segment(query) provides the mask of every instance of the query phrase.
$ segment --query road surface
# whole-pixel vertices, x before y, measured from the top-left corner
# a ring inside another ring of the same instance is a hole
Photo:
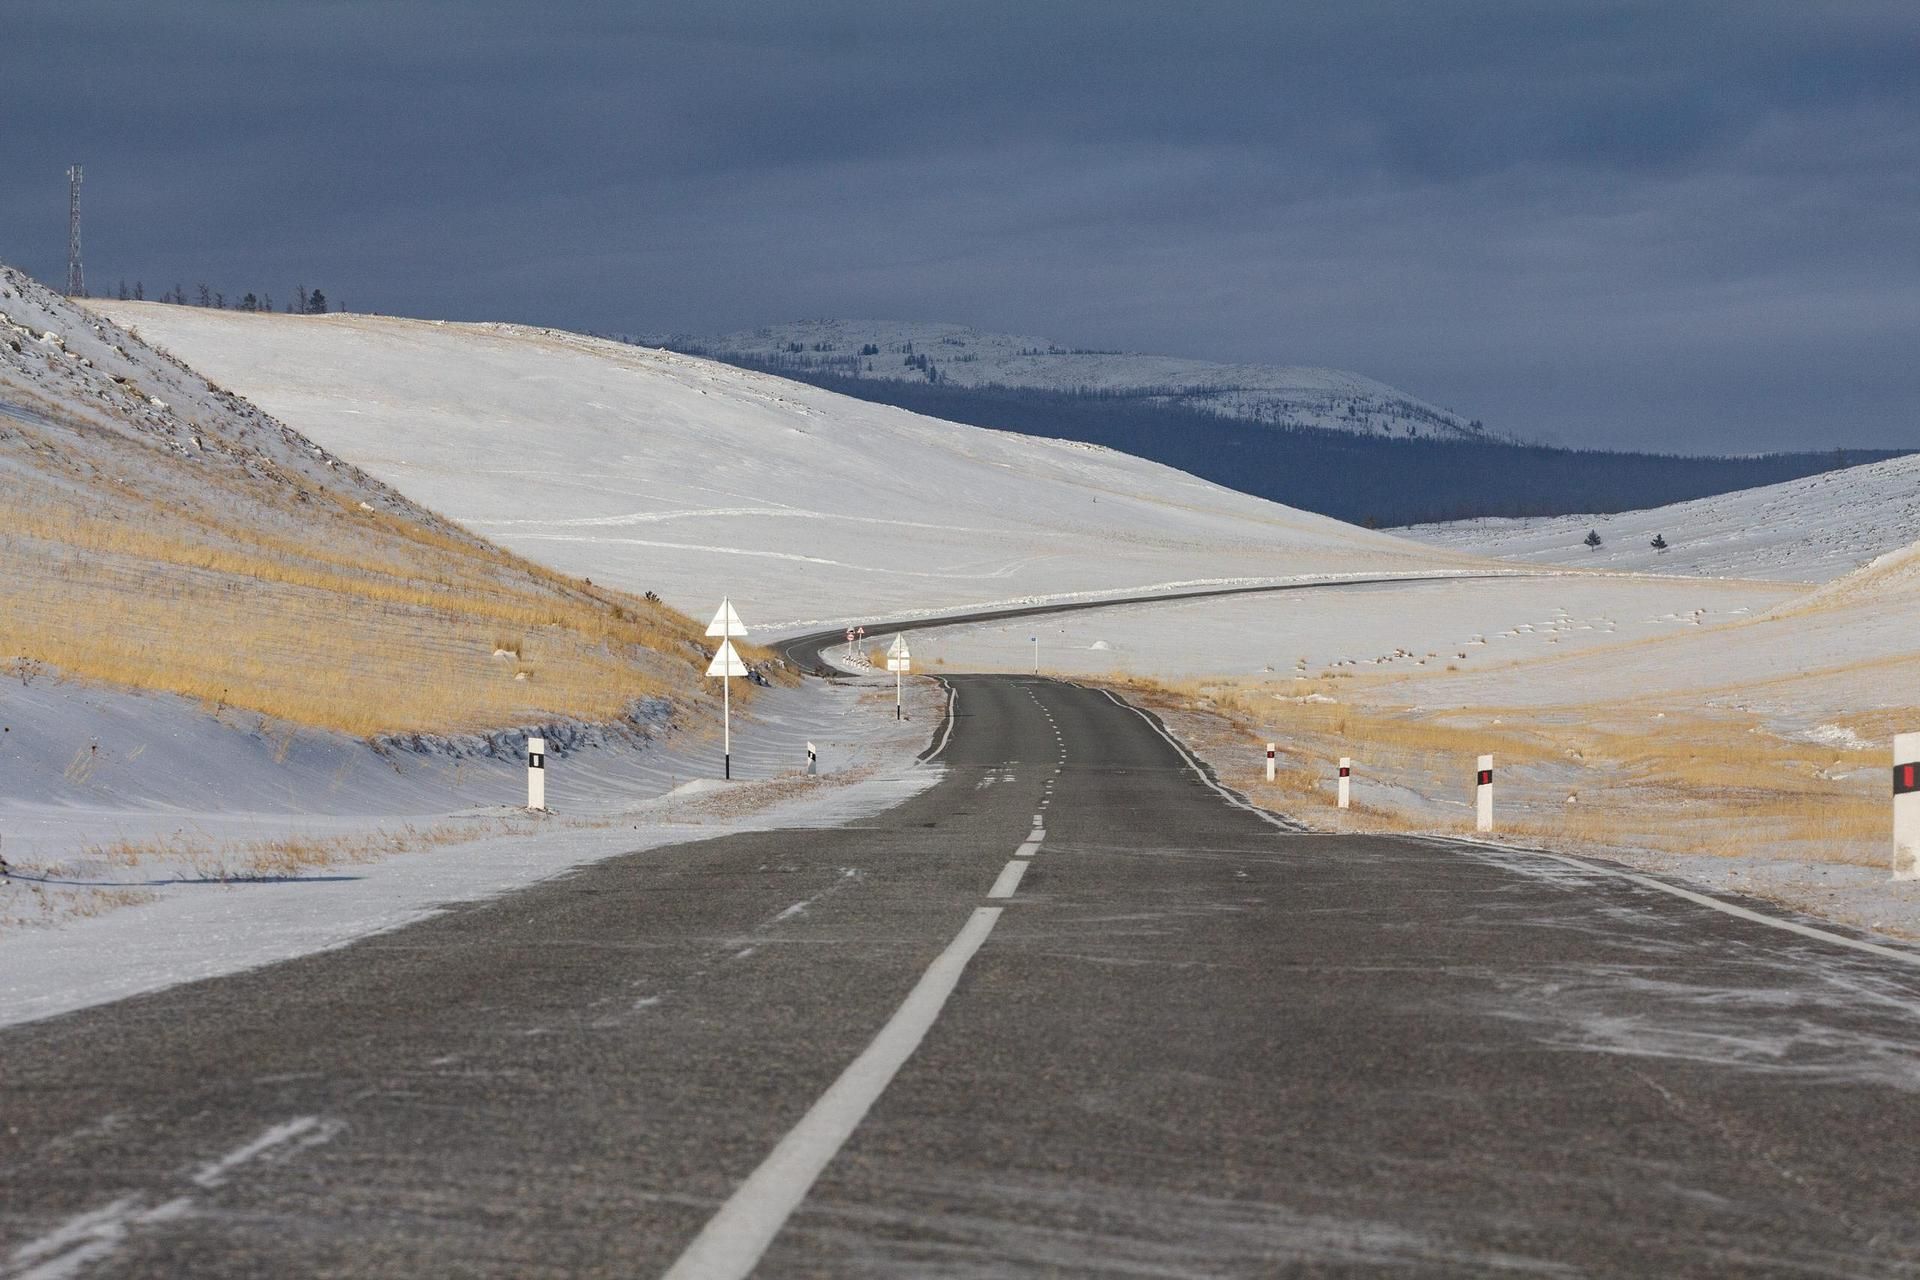
[[[1604,873],[1521,853],[1284,829],[1218,791],[1147,718],[1100,692],[1043,679],[962,676],[930,791],[856,828],[746,834],[623,857],[325,954],[0,1031],[0,1277],[513,1276],[757,1276],[1912,1275],[1920,1272],[1920,971],[1899,959],[1775,928]]]

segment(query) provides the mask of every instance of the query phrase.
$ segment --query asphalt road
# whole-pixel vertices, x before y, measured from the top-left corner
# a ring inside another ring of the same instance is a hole
[[[756,1232],[769,1241],[757,1276],[1920,1275],[1920,969],[1532,855],[1285,830],[1223,797],[1145,718],[1101,693],[1047,680],[961,676],[939,785],[858,828],[744,835],[634,854],[343,949],[0,1032],[0,1277],[621,1276],[740,1274],[714,1259]]]

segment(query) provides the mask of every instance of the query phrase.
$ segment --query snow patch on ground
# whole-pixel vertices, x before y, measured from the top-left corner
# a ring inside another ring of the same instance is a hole
[[[404,749],[259,723],[259,717],[212,716],[174,697],[91,690],[44,679],[0,697],[0,851],[23,876],[0,881],[0,915],[17,923],[0,933],[0,1026],[335,947],[421,919],[450,904],[495,896],[605,857],[748,830],[838,825],[891,807],[934,784],[941,769],[914,762],[943,714],[944,694],[930,681],[907,685],[909,721],[893,719],[891,680],[761,690],[752,719],[735,723],[735,783],[720,782],[720,744],[659,725],[583,726],[549,739],[548,816],[525,813],[525,756],[482,739]],[[450,838],[373,859],[346,858],[280,875],[229,874],[248,850],[278,841],[354,841],[412,831]],[[820,778],[800,777],[808,740],[820,746]],[[147,851],[116,857],[116,844]]]
[[[1160,465],[1107,450],[953,424],[697,358],[553,331],[506,325],[445,325],[383,317],[250,315],[191,307],[102,302],[94,305],[415,498],[533,560],[636,593],[649,590],[701,617],[729,594],[756,635],[978,608],[1353,573],[1460,571],[1475,561],[1233,492]]]
[[[1746,490],[1624,514],[1507,519],[1488,518],[1405,527],[1395,532],[1437,548],[1541,564],[1723,577],[1743,577],[1813,582],[1830,580],[1865,565],[1877,555],[1920,541],[1920,455],[1913,455]],[[1602,546],[1590,550],[1583,541],[1590,529],[1602,537]],[[1650,545],[1657,535],[1670,547],[1663,552]]]

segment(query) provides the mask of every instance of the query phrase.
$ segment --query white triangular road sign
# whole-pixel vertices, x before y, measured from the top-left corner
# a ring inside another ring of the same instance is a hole
[[[706,672],[708,677],[745,677],[748,673],[748,669],[732,646],[730,640],[723,639],[722,644],[712,660]]]
[[[888,651],[887,657],[904,659],[910,657],[910,651],[903,635],[897,634]]]
[[[747,631],[729,599],[723,598],[723,602],[710,623],[705,633],[709,637],[739,638],[747,636]]]

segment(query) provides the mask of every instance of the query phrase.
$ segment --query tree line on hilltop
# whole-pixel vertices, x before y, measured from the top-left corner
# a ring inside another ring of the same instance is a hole
[[[216,309],[230,309],[247,312],[272,312],[276,310],[271,293],[250,291],[234,300],[230,307],[226,292],[213,289],[204,282],[198,284],[191,298],[183,285],[177,283],[169,290],[149,299],[141,281],[136,280],[131,286],[123,279],[118,284],[117,296],[119,300],[152,301],[177,305],[194,305]],[[341,309],[337,302],[330,303],[323,291],[317,288],[310,291],[303,285],[297,285],[290,300],[285,303],[283,310],[289,314],[322,314]]]

